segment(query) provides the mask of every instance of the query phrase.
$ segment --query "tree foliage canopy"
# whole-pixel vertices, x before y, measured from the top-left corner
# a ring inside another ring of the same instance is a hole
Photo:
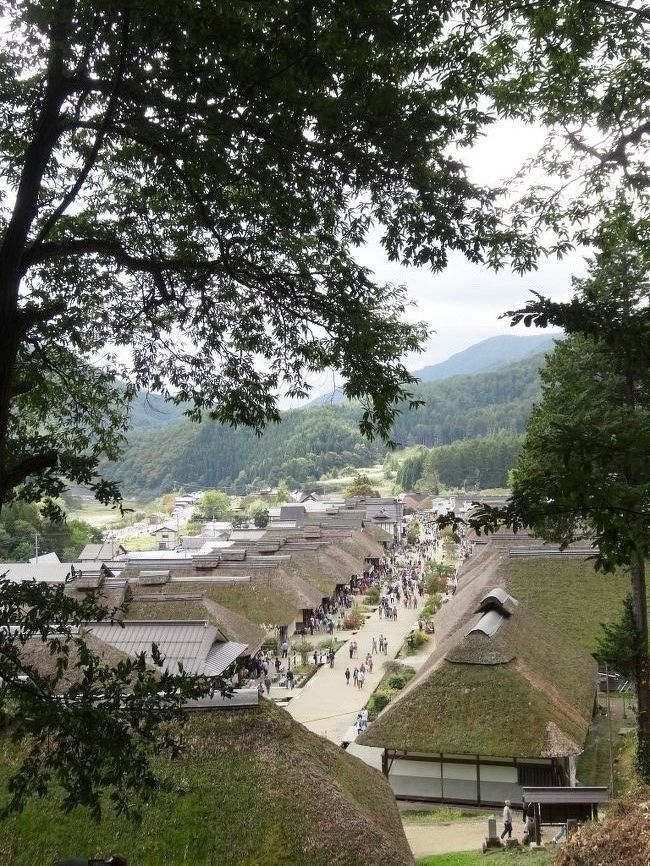
[[[22,496],[59,492],[61,475],[94,485],[100,499],[115,497],[116,489],[93,478],[98,453],[114,454],[120,442],[122,407],[110,379],[117,371],[134,387],[155,389],[192,405],[191,413],[259,429],[277,417],[276,391],[302,396],[311,371],[332,367],[344,377],[347,396],[366,399],[362,430],[387,435],[400,398],[408,395],[411,378],[400,358],[418,348],[425,327],[407,322],[404,289],[376,283],[351,255],[374,222],[383,225],[383,243],[391,257],[440,269],[452,248],[476,260],[495,239],[498,221],[488,210],[493,195],[469,183],[461,164],[448,155],[456,143],[471,144],[486,116],[475,99],[487,58],[465,56],[468,36],[447,32],[452,3],[435,11],[423,0],[400,7],[390,4],[217,3],[174,0],[152,14],[150,4],[135,0],[120,3],[22,0],[7,10],[9,28],[0,58],[2,87],[1,174],[8,193],[2,201],[0,251],[0,500],[24,483]]]

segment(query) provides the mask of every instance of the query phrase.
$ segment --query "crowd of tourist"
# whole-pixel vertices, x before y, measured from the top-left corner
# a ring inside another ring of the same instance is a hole
[[[407,547],[395,544],[388,548],[384,557],[378,560],[361,575],[352,577],[350,584],[312,612],[296,633],[303,640],[318,633],[332,636],[330,648],[314,649],[311,660],[315,669],[326,666],[334,669],[336,658],[334,633],[343,630],[345,617],[355,603],[355,596],[373,589],[378,593],[378,617],[390,623],[398,620],[400,607],[416,610],[420,607],[425,590],[425,564],[428,559],[438,557],[443,540],[435,523],[426,517],[420,520],[421,535],[417,542]],[[295,670],[300,658],[296,650],[296,643],[284,638],[275,654],[269,649],[262,649],[237,676],[237,684],[248,682],[248,686],[257,686],[260,695],[269,696],[272,685],[276,684],[291,690],[296,682]],[[388,655],[388,639],[381,634],[371,638],[371,644],[361,663],[352,665],[359,657],[360,649],[356,638],[349,639],[346,650],[350,665],[345,668],[344,676],[347,684],[362,690],[368,673],[373,673],[373,655]],[[424,624],[420,619],[413,628],[423,630]]]

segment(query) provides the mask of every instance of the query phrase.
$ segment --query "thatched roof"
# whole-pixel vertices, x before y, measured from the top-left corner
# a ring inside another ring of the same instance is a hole
[[[381,543],[383,542],[392,543],[394,539],[392,534],[377,524],[367,523],[364,527],[363,532],[371,537],[373,541]],[[366,554],[370,557],[379,558],[383,553],[383,548],[381,553],[374,554],[370,553]]]
[[[265,631],[242,616],[206,597],[204,605],[208,612],[210,620],[228,640],[246,644],[250,655],[256,653],[265,638]]]
[[[156,760],[157,769],[166,784],[145,806],[141,823],[119,822],[107,810],[101,822],[91,822],[81,809],[65,813],[56,794],[29,804],[23,820],[12,825],[0,840],[0,853],[5,866],[24,862],[21,852],[30,851],[34,822],[38,822],[39,864],[72,854],[94,857],[117,847],[116,827],[119,831],[119,850],[133,863],[212,863],[227,866],[244,863],[277,866],[300,863],[315,866],[415,866],[392,793],[383,775],[332,743],[313,734],[272,703],[264,700],[255,708],[192,714],[186,731],[187,748],[172,762],[161,757]],[[9,768],[2,767],[0,773],[4,781]]]
[[[409,751],[509,757],[548,757],[580,753],[588,728],[595,693],[596,665],[592,657],[571,639],[556,630],[521,602],[509,616],[504,616],[496,632],[490,636],[479,632],[467,633],[480,619],[479,604],[498,570],[500,553],[483,556],[482,567],[469,568],[455,596],[439,613],[438,647],[416,677],[358,740],[362,744]]]
[[[261,625],[288,625],[300,618],[299,610],[283,590],[282,583],[272,568],[260,575],[255,575],[251,581],[246,583],[233,583],[190,581],[180,584],[170,583],[163,586],[141,588],[148,593],[157,591],[163,596],[176,594],[181,586],[183,593],[200,595],[204,600],[210,600],[243,617],[251,623]],[[138,588],[134,587],[134,603],[138,597]]]
[[[379,558],[383,556],[385,552],[383,547],[374,536],[374,532],[370,531],[373,524],[367,523],[365,528],[353,531],[350,537],[342,539],[340,546],[345,550],[352,554],[362,565],[364,558]]]

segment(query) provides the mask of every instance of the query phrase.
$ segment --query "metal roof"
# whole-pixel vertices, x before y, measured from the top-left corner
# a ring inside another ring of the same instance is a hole
[[[22,562],[18,563],[0,563],[0,575],[13,582],[19,582],[35,580],[40,583],[63,584],[71,571],[71,563],[26,563]]]
[[[172,673],[178,673],[180,663],[187,674],[217,676],[248,648],[246,644],[218,641],[220,636],[217,630],[205,621],[194,621],[127,621],[122,625],[107,622],[88,624],[88,629],[101,640],[130,656],[135,656],[144,652],[147,658],[151,660],[151,647],[154,642],[165,659],[165,667]]]
[[[484,595],[479,603],[483,605],[486,601],[494,599],[501,605],[504,605],[506,601],[511,597],[509,595],[503,588],[495,587]]]
[[[608,802],[609,797],[607,787],[581,787],[522,787],[522,794],[523,800],[528,803],[553,804],[588,804]]]
[[[482,616],[479,620],[466,634],[470,634],[480,632],[489,637],[493,636],[501,626],[505,620],[505,616],[497,610],[490,610]]]
[[[34,564],[57,564],[61,562],[58,556],[55,552],[50,552],[45,554],[41,554],[37,556],[29,558],[29,563]]]

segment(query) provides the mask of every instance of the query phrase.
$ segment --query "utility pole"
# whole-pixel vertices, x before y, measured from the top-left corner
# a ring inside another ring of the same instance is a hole
[[[35,563],[38,564],[39,551],[38,550],[38,533],[35,533]]]

